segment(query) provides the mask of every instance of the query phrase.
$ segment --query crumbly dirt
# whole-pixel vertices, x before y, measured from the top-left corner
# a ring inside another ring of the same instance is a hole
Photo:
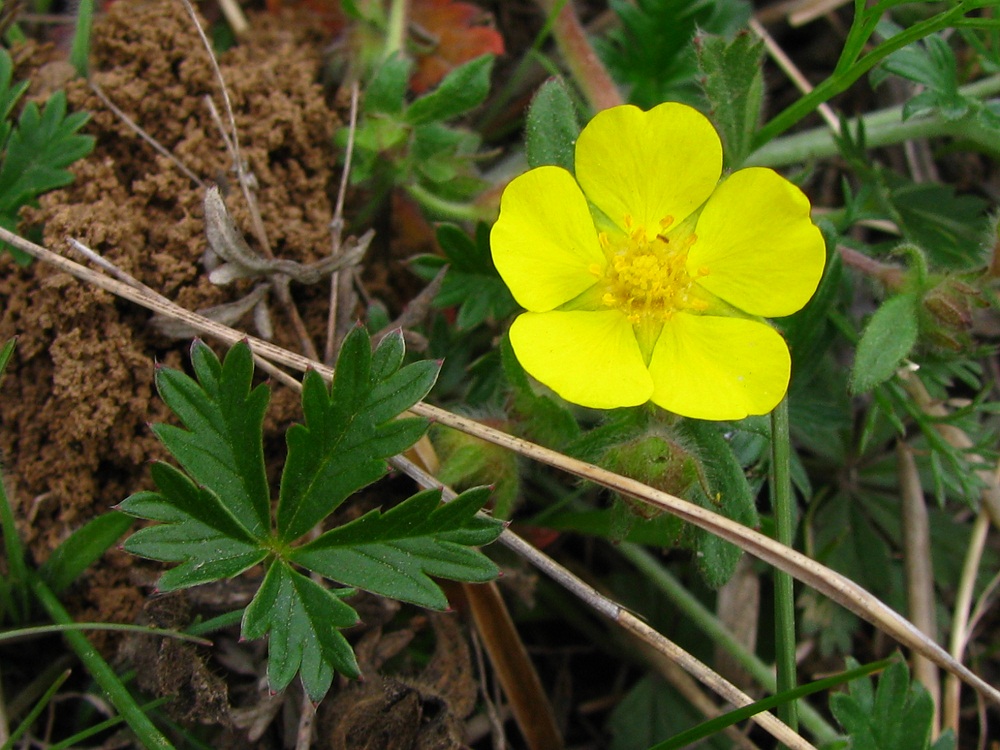
[[[154,362],[184,368],[188,342],[169,340],[150,329],[148,312],[81,283],[38,262],[21,269],[5,254],[0,261],[0,340],[18,335],[17,351],[4,380],[0,400],[0,449],[22,536],[37,564],[71,533],[148,483],[148,460],[164,456],[147,424],[169,418],[153,387]],[[39,209],[26,212],[26,223],[44,225],[44,243],[51,248],[65,248],[67,237],[77,238],[149,286],[191,310],[235,300],[250,289],[246,283],[221,288],[210,283],[201,261],[206,245],[202,216],[204,191],[104,106],[85,81],[77,79],[66,86],[71,108],[94,113],[85,131],[98,138],[94,154],[74,166],[75,183],[45,196]],[[310,263],[330,251],[331,188],[336,178],[332,134],[340,121],[318,86],[321,40],[293,15],[257,25],[253,35],[219,59],[235,112],[243,156],[257,181],[260,210],[275,256]],[[236,223],[251,237],[249,214],[235,186],[233,164],[204,99],[210,95],[224,113],[208,56],[182,4],[174,2],[118,2],[95,24],[92,61],[94,80],[120,109],[207,183],[220,185]],[[133,621],[144,597],[136,586],[153,578],[135,559],[113,549],[78,587],[72,605],[77,616],[106,621]],[[273,438],[296,411],[296,396],[286,389],[275,389],[267,426]],[[298,350],[289,323],[272,303],[276,342]],[[293,288],[293,294],[321,299],[323,292]],[[18,69],[20,79],[32,72]]]

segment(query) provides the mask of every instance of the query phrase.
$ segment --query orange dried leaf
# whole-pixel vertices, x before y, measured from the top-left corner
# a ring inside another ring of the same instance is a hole
[[[432,46],[429,52],[417,56],[415,71],[409,84],[414,93],[421,94],[434,87],[454,68],[484,54],[503,54],[505,50],[502,35],[493,27],[491,16],[480,8],[468,3],[451,0],[413,0],[411,7],[411,25]]]

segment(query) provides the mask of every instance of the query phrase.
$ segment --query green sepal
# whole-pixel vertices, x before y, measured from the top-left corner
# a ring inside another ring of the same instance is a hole
[[[709,102],[712,119],[718,127],[725,147],[726,165],[731,169],[740,168],[752,149],[753,136],[757,129],[763,96],[763,77],[762,70],[763,42],[748,32],[740,32],[731,42],[722,37],[706,35],[699,37],[697,46],[699,66],[703,75],[701,85]]]
[[[277,561],[271,565],[259,590],[244,612],[241,635],[248,639],[257,639],[269,634],[267,671],[270,688],[276,692],[284,690],[300,669],[302,684],[311,701],[318,702],[328,693],[335,671],[352,678],[360,676],[360,669],[351,647],[339,630],[357,624],[358,616],[354,609],[342,601],[338,593],[327,589],[299,573],[283,562]]]
[[[369,334],[359,326],[346,337],[341,349],[330,392],[317,372],[308,372],[303,381],[302,403],[306,423],[291,426],[286,435],[288,454],[282,477],[277,515],[278,534],[282,540],[292,541],[306,533],[341,504],[350,494],[375,481],[388,471],[385,459],[407,449],[425,433],[428,421],[420,418],[395,418],[425,396],[435,382],[439,368],[436,362],[421,361],[399,369],[389,368],[400,363],[398,332],[393,333],[382,342],[374,358],[378,368],[374,371]]]
[[[917,341],[919,301],[914,293],[903,293],[886,300],[872,316],[865,327],[857,347],[854,365],[851,373],[850,388],[854,394],[865,393],[893,376],[903,359],[911,352]]]
[[[199,382],[178,371],[162,368],[156,372],[156,384],[161,397],[180,419],[187,429],[161,423],[153,427],[154,432],[194,480],[217,496],[250,535],[258,538],[268,535],[270,528],[270,501],[262,445],[263,422],[270,395],[266,384],[252,389],[253,363],[251,351],[244,342],[231,347],[223,365],[204,342],[195,341],[191,350],[192,364]]]
[[[481,104],[489,93],[491,71],[494,59],[492,55],[483,55],[453,69],[441,82],[435,90],[416,100],[405,110],[405,120],[414,125],[446,121],[464,113]]]
[[[575,159],[575,144],[580,131],[580,126],[577,110],[567,86],[561,78],[553,78],[543,84],[533,98],[527,116],[525,150],[528,165],[533,168],[546,165],[560,166],[573,174]]]
[[[125,550],[138,556],[161,561],[182,563],[162,575],[157,586],[164,591],[177,589],[235,576],[263,560],[267,553],[218,497],[208,489],[198,487],[183,473],[169,464],[158,462],[152,465],[151,474],[160,492],[138,492],[123,501],[118,507],[123,513],[162,523],[139,530],[128,538],[124,545]]]
[[[466,491],[449,503],[441,505],[439,490],[423,491],[385,512],[374,510],[349,523],[331,530],[291,553],[290,559],[300,565],[351,586],[434,609],[444,609],[447,605],[446,596],[429,576],[483,583],[496,577],[498,568],[485,555],[469,546],[491,543],[502,531],[502,522],[477,514],[489,497],[489,489],[480,487]]]

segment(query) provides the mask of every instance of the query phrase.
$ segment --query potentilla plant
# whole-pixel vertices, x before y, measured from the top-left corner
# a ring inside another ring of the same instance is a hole
[[[358,678],[360,670],[352,648],[340,631],[359,622],[347,598],[358,588],[422,606],[443,610],[448,600],[431,577],[484,582],[497,576],[497,567],[475,547],[494,541],[502,529],[501,523],[479,512],[489,497],[488,488],[470,489],[443,506],[440,491],[423,491],[384,511],[376,509],[350,522],[326,529],[320,525],[351,496],[387,473],[386,459],[412,446],[427,430],[427,420],[401,414],[427,394],[437,377],[439,363],[426,360],[403,366],[404,346],[400,331],[387,335],[372,353],[369,335],[359,326],[344,340],[331,387],[314,370],[306,374],[301,394],[305,423],[291,426],[287,433],[288,451],[275,504],[266,477],[261,431],[270,393],[266,384],[252,387],[253,359],[247,344],[234,345],[222,363],[205,343],[195,342],[190,353],[196,379],[165,367],[156,371],[156,389],[184,426],[154,425],[156,434],[183,468],[159,461],[151,466],[158,491],[135,493],[119,505],[125,513],[160,523],[137,531],[125,543],[125,549],[139,556],[178,564],[159,578],[158,589],[170,591],[233,577],[262,564],[264,576],[253,599],[242,614],[242,636],[253,639],[268,635],[268,678],[272,691],[284,690],[298,672],[311,700],[320,701],[329,689],[335,672]],[[318,528],[316,538],[303,538]]]

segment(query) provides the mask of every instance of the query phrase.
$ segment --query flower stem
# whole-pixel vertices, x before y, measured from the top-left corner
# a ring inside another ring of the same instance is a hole
[[[567,68],[595,113],[625,103],[622,95],[603,63],[598,56],[588,38],[586,32],[573,7],[571,0],[560,4],[557,0],[535,0],[546,13],[555,14],[552,31]]]
[[[392,0],[389,10],[383,58],[387,58],[395,53],[403,52],[407,26],[407,13],[409,0]]]
[[[913,139],[948,136],[964,138],[987,150],[996,150],[995,133],[979,122],[974,114],[958,120],[948,120],[939,114],[902,121],[902,105],[881,110],[847,122],[847,132],[857,132],[859,125],[864,125],[865,147],[872,148],[890,145]],[[779,167],[810,160],[826,158],[836,155],[839,147],[834,135],[824,126],[775,140],[754,151],[747,159],[745,165]],[[979,91],[988,96],[1000,90],[1000,75],[996,75],[961,89],[963,94],[972,96],[974,91]]]
[[[772,461],[771,478],[776,540],[787,546],[792,547],[794,506],[790,474],[791,454],[787,395],[771,413],[771,425]],[[777,692],[784,692],[796,688],[796,639],[793,580],[787,573],[774,569],[775,602],[775,640],[777,680]],[[798,729],[797,703],[793,701],[778,707],[779,718],[793,729]]]
[[[437,217],[449,219],[456,221],[489,221],[495,218],[493,209],[466,202],[451,201],[441,197],[417,183],[412,183],[405,186],[405,191],[422,206],[430,211]]]

